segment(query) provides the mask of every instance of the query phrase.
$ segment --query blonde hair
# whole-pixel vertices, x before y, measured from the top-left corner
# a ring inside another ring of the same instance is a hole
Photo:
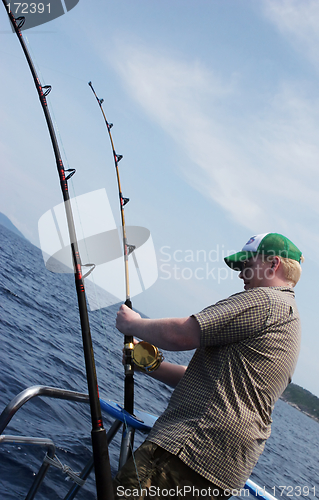
[[[295,260],[281,257],[279,257],[281,261],[285,278],[289,281],[295,286],[299,280],[301,276],[302,270],[300,263]],[[304,262],[304,258],[302,255],[301,258],[300,262]]]

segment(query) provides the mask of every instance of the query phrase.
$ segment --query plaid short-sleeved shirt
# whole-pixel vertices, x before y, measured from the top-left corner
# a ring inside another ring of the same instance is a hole
[[[260,287],[238,293],[207,308],[195,315],[201,330],[201,347],[197,349],[183,377],[175,389],[167,408],[150,432],[148,439],[177,456],[191,468],[221,488],[239,488],[244,485],[264,448],[265,442],[270,435],[271,415],[275,403],[290,381],[297,362],[300,344],[300,320],[294,297],[294,289],[275,287]]]

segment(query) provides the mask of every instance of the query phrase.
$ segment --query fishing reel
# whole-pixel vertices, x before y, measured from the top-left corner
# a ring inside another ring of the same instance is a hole
[[[162,352],[155,346],[145,341],[142,341],[136,344],[130,343],[125,345],[125,349],[130,349],[132,354],[131,355],[133,363],[141,370],[147,373],[149,373],[156,370],[164,359]]]

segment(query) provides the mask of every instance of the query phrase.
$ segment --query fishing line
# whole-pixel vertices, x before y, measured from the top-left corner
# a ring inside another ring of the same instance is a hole
[[[64,163],[67,167],[66,172],[74,172],[75,174],[75,169],[71,169],[69,163],[68,159],[62,138],[58,124],[55,116],[54,107],[49,94],[47,97],[47,101],[54,127],[62,153]],[[69,182],[73,196],[72,199],[72,206],[75,210],[77,214],[77,218],[79,221],[80,239],[84,241],[84,244],[87,262],[90,262],[89,252],[86,244],[86,240],[83,228],[81,214],[78,205],[77,199],[77,195],[73,175],[69,178]],[[46,81],[42,73],[39,65],[32,49],[31,45],[27,36],[25,34],[24,38],[31,56],[38,75],[40,76],[40,80],[46,85]],[[102,314],[100,317],[102,328],[105,332],[106,336],[106,329],[103,323]],[[94,285],[95,298],[98,304],[98,300],[96,292],[96,288]],[[56,228],[60,227],[59,226],[58,221],[56,221]],[[52,214],[55,219],[54,210]],[[94,283],[94,279],[92,275],[92,280]],[[63,246],[63,241],[60,245]],[[81,256],[83,258],[83,252]],[[79,237],[79,233],[77,236]]]
[[[131,454],[135,469],[136,474],[140,489],[141,492],[142,490],[142,486],[140,478],[138,473],[138,469],[133,448],[133,443],[132,445],[131,441],[129,442],[130,446]],[[121,413],[123,414],[124,424],[125,427],[127,432],[129,432],[130,427],[128,425],[126,420],[124,411]]]
[[[82,251],[81,257],[83,262],[83,257],[85,257],[87,263],[92,262],[92,259],[90,259],[89,252],[87,246],[87,241],[85,235],[84,229],[83,229],[81,213],[79,209],[76,190],[73,175],[69,180],[73,196],[72,201],[72,207],[76,210],[79,223],[80,235],[84,243],[85,256]],[[100,300],[97,291],[97,287],[95,282],[94,273],[91,273],[91,280],[93,284],[94,295],[95,303],[97,304],[98,308],[99,321],[104,335],[106,352],[111,353],[108,344],[107,331],[106,324],[103,319],[102,308]],[[59,141],[62,150],[65,163],[67,167],[68,167],[66,171],[72,172],[70,171],[74,170],[70,168],[67,156],[59,129],[57,123],[54,112],[54,108],[50,99],[48,99],[50,106],[50,110],[53,120]],[[42,79],[41,72],[40,74]]]
[[[64,170],[69,172],[74,170],[70,168],[67,156],[62,138],[60,132],[57,121],[55,116],[54,107],[49,94],[46,98],[52,119],[54,127],[58,140],[58,142],[63,154],[63,160],[67,167],[68,168]],[[44,86],[48,84],[45,83],[45,79],[40,69],[40,67],[35,56],[29,41],[27,35],[24,35],[24,38],[27,44],[30,53],[32,57],[32,60],[36,68],[37,73],[40,77],[40,79],[44,84]],[[70,177],[72,187],[74,196],[75,196],[75,190],[73,181]]]
[[[81,238],[84,242],[85,256],[87,262],[91,262],[82,223],[82,219],[77,200],[77,195],[73,175],[69,180],[70,185],[73,196],[72,201],[73,210],[75,209],[79,223],[80,234]],[[62,138],[58,124],[55,116],[54,107],[49,95],[48,94],[47,100],[58,140],[60,146],[62,151],[64,164],[66,165],[67,169],[65,169],[66,172],[70,172],[74,171],[70,167],[68,159]],[[97,293],[95,280],[94,279],[94,274],[92,274],[91,279],[93,283],[93,286],[95,301],[98,306],[101,328],[104,333],[106,350],[108,354],[110,351],[107,342],[107,329],[103,319],[101,308],[100,300]],[[24,37],[36,69],[41,81],[46,85],[45,80],[31,46],[28,37],[25,35]],[[82,252],[82,261],[84,256]],[[57,223],[55,227],[59,227]]]
[[[86,255],[81,254],[82,260],[83,262],[83,257],[85,257],[87,262],[93,262],[90,258],[89,252],[87,246],[87,241],[85,237],[84,229],[83,229],[81,213],[79,209],[76,190],[73,176],[69,179],[71,190],[73,195],[72,202],[73,209],[75,209],[77,213],[77,217],[79,222],[80,236],[84,243],[84,249]],[[99,321],[104,335],[106,352],[109,354],[110,350],[108,346],[107,329],[106,324],[104,321],[102,311],[102,306],[97,291],[97,286],[95,282],[94,273],[91,273],[91,279],[93,286],[95,303],[97,304],[98,308]],[[62,138],[60,132],[57,121],[55,117],[54,108],[52,101],[48,95],[47,99],[49,104],[51,113],[58,138],[63,154],[64,161],[67,167],[66,171],[72,172],[69,163]],[[44,80],[39,69],[39,67],[37,64],[37,70],[42,80]],[[81,82],[85,81],[79,79]],[[46,68],[50,69],[49,67]],[[59,73],[63,74],[62,72]]]

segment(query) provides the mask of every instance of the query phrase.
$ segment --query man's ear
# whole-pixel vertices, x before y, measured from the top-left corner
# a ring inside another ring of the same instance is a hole
[[[279,257],[278,256],[274,256],[272,261],[271,268],[272,269],[275,271],[278,269],[281,262]]]

